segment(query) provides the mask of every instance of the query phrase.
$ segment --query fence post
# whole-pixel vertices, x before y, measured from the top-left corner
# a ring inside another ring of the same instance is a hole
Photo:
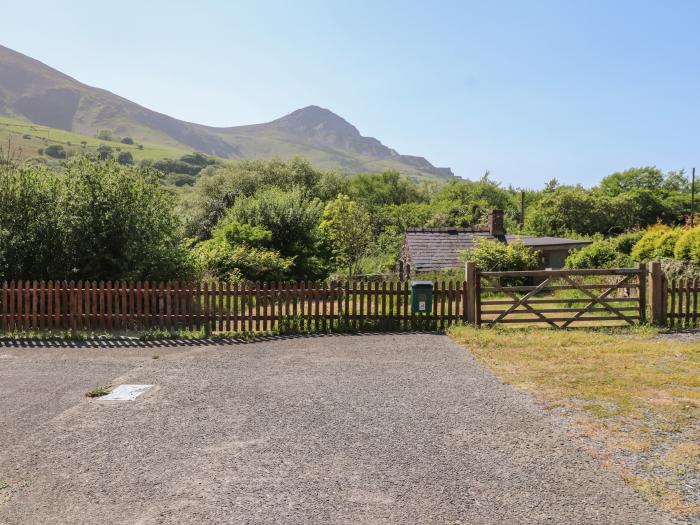
[[[638,264],[639,272],[639,309],[640,323],[646,323],[647,295],[647,268],[646,264],[642,262]]]
[[[464,305],[465,311],[466,322],[472,324],[476,323],[476,264],[472,261],[465,262],[465,278],[467,289],[465,307]]]
[[[651,323],[661,326],[665,326],[666,320],[665,295],[664,276],[659,261],[652,261],[650,267],[650,283]],[[640,304],[641,302],[641,281],[640,283]]]

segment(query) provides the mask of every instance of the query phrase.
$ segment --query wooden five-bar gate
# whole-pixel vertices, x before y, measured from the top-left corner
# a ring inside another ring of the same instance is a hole
[[[638,268],[504,272],[484,272],[467,262],[464,282],[434,282],[432,307],[429,312],[412,311],[410,282],[296,283],[223,283],[51,281],[5,281],[0,287],[0,332],[37,330],[137,331],[153,329],[168,330],[203,330],[222,333],[259,332],[320,332],[387,329],[396,330],[425,329],[443,329],[457,321],[482,326],[534,323],[559,328],[586,325],[633,324],[646,321],[678,328],[698,326],[698,302],[700,291],[698,280],[668,280],[657,262],[650,264],[650,272],[643,263]]]
[[[646,267],[618,269],[549,270],[531,271],[488,272],[479,271],[474,265],[467,263],[467,279],[475,284],[473,322],[478,325],[544,323],[554,328],[565,328],[577,323],[598,324],[614,322],[633,324],[646,320]]]

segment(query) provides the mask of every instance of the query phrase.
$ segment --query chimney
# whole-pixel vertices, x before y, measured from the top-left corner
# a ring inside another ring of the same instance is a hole
[[[506,232],[504,226],[504,214],[503,210],[497,209],[493,209],[488,211],[488,230],[490,234],[498,239],[504,241]]]

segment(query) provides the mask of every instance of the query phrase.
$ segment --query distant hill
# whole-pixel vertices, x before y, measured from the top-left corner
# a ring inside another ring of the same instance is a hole
[[[402,155],[373,138],[361,136],[357,128],[329,110],[314,105],[300,109],[269,123],[223,128],[211,127],[182,121],[146,108],[105,90],[88,86],[40,62],[0,45],[0,115],[82,135],[95,136],[99,130],[105,129],[120,137],[128,136],[138,142],[154,145],[167,151],[192,150],[228,159],[263,159],[279,157],[284,159],[299,155],[307,158],[318,167],[354,173],[380,171],[392,169],[409,176],[447,179],[454,176],[449,168],[436,168],[423,157]]]

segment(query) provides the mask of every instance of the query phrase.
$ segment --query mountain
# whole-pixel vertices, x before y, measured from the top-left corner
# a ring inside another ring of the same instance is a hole
[[[331,111],[317,106],[302,108],[269,123],[221,128],[185,122],[151,110],[105,90],[88,86],[38,61],[0,45],[0,115],[83,135],[94,136],[99,130],[108,129],[116,136],[131,137],[137,141],[175,150],[185,149],[229,159],[262,159],[275,157],[288,158],[298,155],[307,158],[318,167],[356,173],[393,169],[411,177],[450,178],[454,175],[449,168],[436,168],[423,157],[402,155],[373,138],[362,136],[356,127]]]

